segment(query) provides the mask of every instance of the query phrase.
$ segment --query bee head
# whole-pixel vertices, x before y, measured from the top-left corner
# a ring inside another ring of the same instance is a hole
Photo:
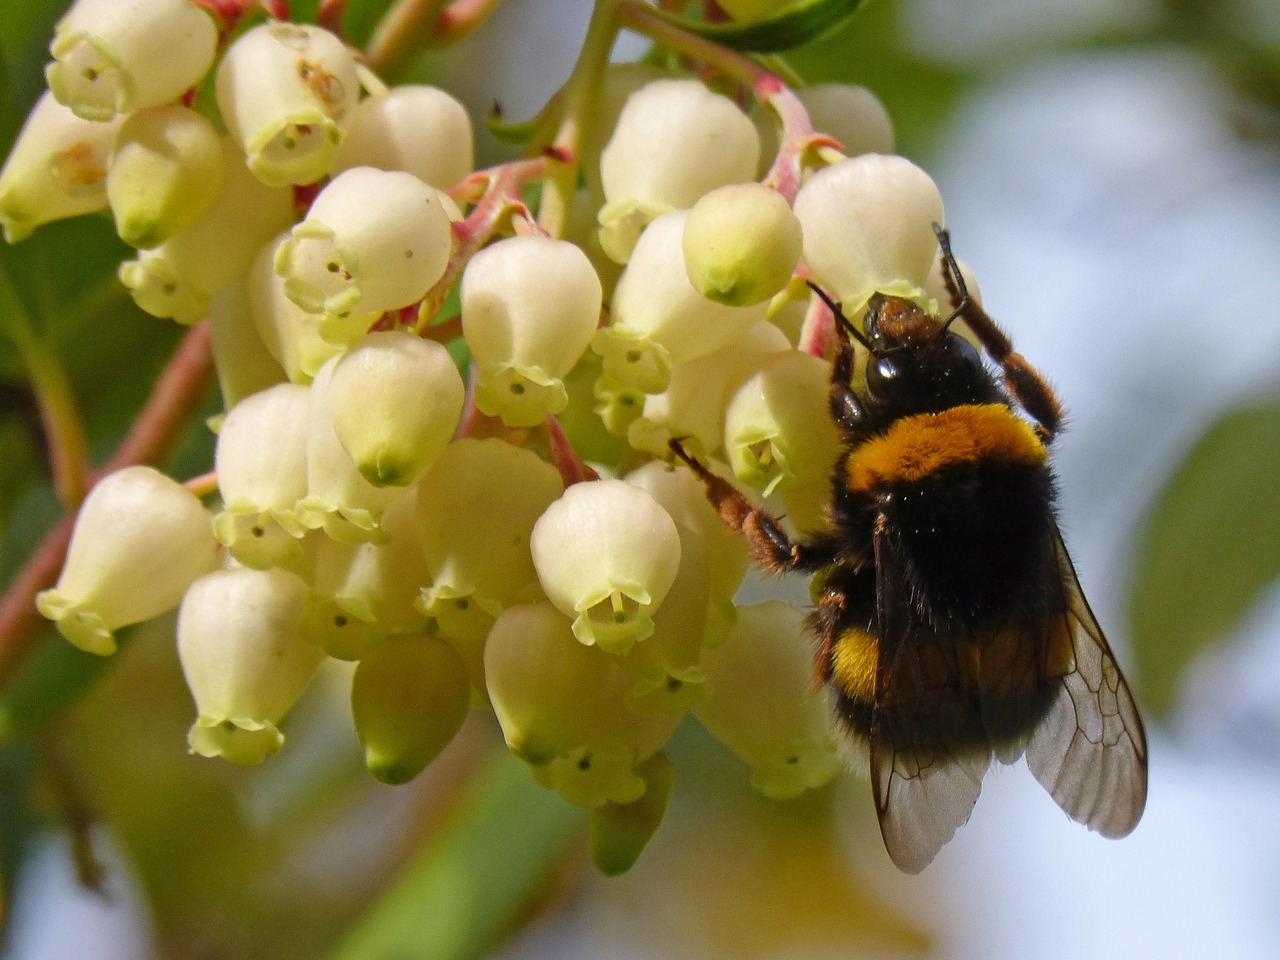
[[[970,342],[949,330],[949,321],[939,322],[911,300],[875,293],[868,302],[865,325],[870,357],[867,364],[867,390],[880,400],[898,404],[905,410],[920,405],[921,401],[932,398],[943,406],[978,399],[988,392],[991,379],[978,351]]]

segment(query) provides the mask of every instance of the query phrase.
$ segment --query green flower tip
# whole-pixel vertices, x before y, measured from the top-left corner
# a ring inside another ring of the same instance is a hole
[[[54,588],[37,594],[36,605],[41,615],[54,622],[61,635],[80,650],[101,656],[107,656],[116,652],[117,645],[113,634],[98,613],[80,608]]]
[[[189,730],[188,743],[191,752],[207,758],[221,758],[235,764],[247,766],[260,764],[269,756],[279,751],[284,742],[284,735],[270,722],[240,718],[223,718],[201,715]]]
[[[615,876],[628,872],[636,862],[663,819],[673,783],[673,769],[669,760],[659,753],[642,764],[635,771],[646,784],[645,793],[636,801],[626,804],[608,803],[592,810],[590,816],[590,849],[593,862],[605,876]]]

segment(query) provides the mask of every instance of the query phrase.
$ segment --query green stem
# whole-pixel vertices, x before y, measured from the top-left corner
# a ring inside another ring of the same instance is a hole
[[[443,46],[457,42],[480,26],[500,4],[501,0],[397,0],[380,20],[366,47],[366,63],[385,78],[393,79],[409,67],[417,56],[426,48]]]
[[[48,450],[54,491],[64,509],[75,509],[86,493],[89,455],[83,420],[66,371],[57,352],[27,326],[18,321],[10,332],[22,358],[38,405]]]
[[[587,33],[570,77],[562,91],[559,107],[561,120],[551,145],[563,161],[553,169],[539,206],[538,223],[551,237],[563,236],[577,183],[585,127],[591,122],[603,76],[621,25],[618,0],[597,0],[588,25]]]

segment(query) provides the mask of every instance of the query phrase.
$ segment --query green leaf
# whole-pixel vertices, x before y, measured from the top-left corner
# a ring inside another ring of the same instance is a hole
[[[676,16],[656,7],[651,12],[681,29],[735,50],[756,53],[776,53],[798,47],[821,38],[841,27],[862,6],[862,0],[801,0],[770,17],[746,23],[707,23]]]
[[[505,751],[478,775],[470,794],[459,801],[455,820],[408,865],[399,881],[355,924],[347,938],[330,955],[329,960],[465,960],[485,956],[516,920],[535,903],[570,842],[581,834],[585,820],[583,813],[536,784],[525,765]]]
[[[1249,607],[1280,573],[1280,500],[1276,496],[1280,465],[1280,394],[1229,410],[1198,439],[1151,506],[1140,532],[1130,607],[1136,661],[1146,704],[1161,715],[1172,709],[1185,668],[1199,653],[1226,638]]]

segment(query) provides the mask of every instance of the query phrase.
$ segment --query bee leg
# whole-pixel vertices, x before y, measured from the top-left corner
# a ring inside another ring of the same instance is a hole
[[[990,316],[970,296],[951,249],[949,231],[934,223],[943,265],[942,275],[951,298],[954,313],[947,323],[958,318],[964,320],[992,359],[1001,366],[1005,385],[1019,405],[1039,424],[1043,438],[1048,443],[1062,427],[1063,414],[1060,402],[1043,376],[1019,353],[1014,350],[1011,341]]]
[[[835,354],[833,358],[828,399],[829,412],[846,441],[862,438],[865,434],[865,409],[850,386],[854,374],[855,353],[853,345],[855,341],[870,349],[865,338],[844,315],[841,304],[833,300],[817,285],[810,282],[810,286],[832,312],[839,335],[836,339]]]
[[[685,450],[679,439],[674,438],[669,441],[669,449],[691,469],[704,485],[707,498],[727,526],[744,534],[752,560],[766,572],[813,571],[834,562],[835,545],[820,538],[792,540],[775,517],[751,502],[723,478],[715,474]]]

